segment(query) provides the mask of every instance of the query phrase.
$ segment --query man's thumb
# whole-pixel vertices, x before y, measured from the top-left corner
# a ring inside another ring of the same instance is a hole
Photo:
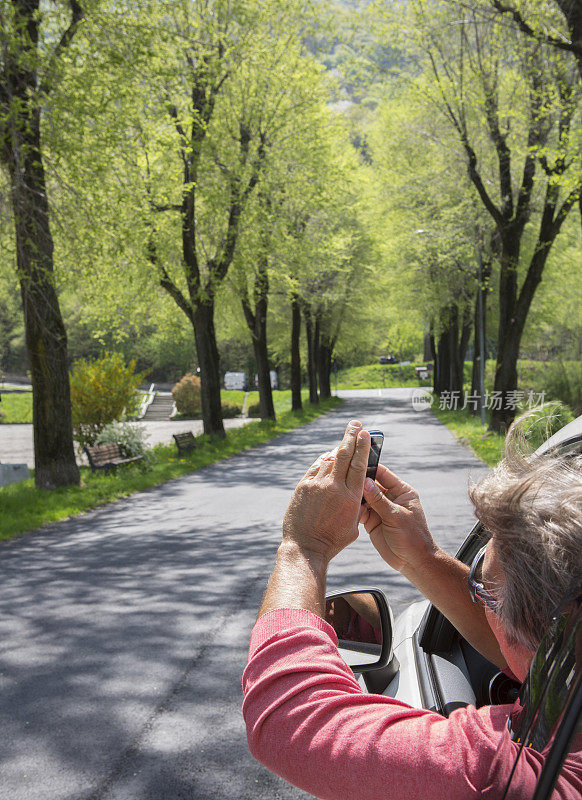
[[[373,510],[377,512],[382,519],[383,519],[394,510],[394,506],[391,502],[381,490],[377,484],[370,478],[366,478],[364,486],[364,499]]]

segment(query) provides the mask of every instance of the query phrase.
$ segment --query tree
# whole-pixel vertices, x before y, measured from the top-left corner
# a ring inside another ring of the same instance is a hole
[[[486,229],[480,210],[471,194],[471,187],[462,161],[457,155],[459,148],[447,125],[425,105],[424,76],[417,76],[414,82],[404,85],[395,81],[380,103],[368,133],[371,157],[379,179],[378,199],[374,204],[381,216],[376,225],[384,242],[382,246],[392,314],[400,318],[407,307],[421,313],[435,364],[434,385],[436,393],[449,392],[463,393],[463,366],[473,324],[473,307],[477,292],[477,251],[484,248],[482,229]]]
[[[331,120],[325,105],[324,87],[317,66],[309,59],[301,58],[300,81],[290,81],[287,90],[290,94],[292,114],[279,114],[278,137],[271,142],[259,189],[249,203],[244,216],[235,257],[233,282],[241,302],[246,323],[252,339],[258,381],[260,412],[263,419],[275,419],[271,387],[267,335],[267,315],[270,290],[273,278],[279,285],[289,257],[289,236],[295,223],[297,207],[319,207],[326,201],[321,192],[314,191],[313,186],[330,180],[327,141]],[[301,406],[300,382],[297,378],[298,361],[295,361],[292,379],[293,411]],[[298,338],[294,349],[298,357]]]
[[[531,2],[526,3],[521,0],[514,2],[508,2],[504,0],[489,0],[489,4],[498,14],[511,19],[521,33],[538,42],[543,43],[560,51],[573,54],[577,60],[579,70],[582,78],[582,7],[577,0],[554,0],[547,5],[544,10],[534,6]],[[564,23],[568,36],[559,31],[560,21]]]
[[[573,74],[571,61],[561,53],[552,53],[511,29],[502,29],[481,17],[482,3],[478,0],[474,4],[450,2],[437,15],[420,0],[415,0],[413,8],[422,46],[425,50],[434,76],[436,92],[434,99],[455,130],[464,149],[468,173],[481,202],[494,223],[499,244],[499,320],[494,391],[498,392],[499,404],[491,411],[490,428],[505,431],[516,412],[510,396],[517,388],[517,362],[521,340],[531,305],[551,249],[570,210],[580,197],[581,177],[578,161],[575,123],[579,82]],[[523,246],[526,227],[537,216],[538,229],[534,248],[526,253]],[[515,85],[519,85],[523,106],[517,103]],[[462,25],[457,14],[459,4],[463,6]],[[520,266],[525,274],[519,287]],[[498,187],[495,193],[492,189],[494,179]],[[521,170],[515,167],[521,161]]]
[[[271,384],[267,334],[267,317],[270,281],[270,253],[272,236],[273,216],[269,213],[272,209],[272,200],[269,192],[261,191],[258,196],[252,225],[248,226],[256,236],[255,248],[248,248],[248,241],[244,243],[246,247],[238,247],[238,291],[247,327],[251,336],[258,381],[259,397],[259,411],[261,419],[276,420]],[[252,275],[248,276],[245,267],[245,261],[247,267],[251,267]]]
[[[21,292],[33,390],[33,418],[36,486],[43,488],[79,483],[79,473],[74,454],[67,355],[67,338],[54,281],[54,248],[50,222],[50,211],[43,158],[41,128],[44,108],[58,75],[60,63],[84,16],[83,6],[75,0],[41,11],[40,0],[1,0],[0,6],[0,162],[8,173],[16,244],[16,266]],[[64,16],[64,6],[69,10],[68,24],[54,37]]]
[[[108,187],[119,202],[121,219],[111,224],[126,228],[128,235],[116,237],[127,251],[113,254],[116,262],[123,260],[125,276],[137,272],[158,284],[193,326],[201,381],[204,428],[207,433],[224,434],[220,402],[220,368],[215,326],[216,298],[235,257],[245,211],[261,181],[269,155],[288,128],[282,122],[301,113],[301,104],[307,101],[308,83],[301,98],[301,85],[306,63],[301,46],[301,35],[309,21],[309,3],[278,2],[260,3],[256,0],[239,0],[234,3],[220,2],[209,4],[182,3],[169,8],[155,4],[136,11],[130,4],[120,22],[119,13],[104,16],[100,23],[115,44],[97,68],[99,77],[92,80],[98,101],[79,83],[76,89],[81,107],[98,109],[99,126],[87,125],[84,142],[101,134],[99,162]],[[117,278],[113,264],[105,266],[112,285]],[[135,80],[134,65],[139,69],[139,80]]]

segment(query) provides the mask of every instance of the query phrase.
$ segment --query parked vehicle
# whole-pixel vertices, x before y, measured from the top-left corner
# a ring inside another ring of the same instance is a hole
[[[544,765],[539,775],[533,800],[541,800],[550,797],[570,748],[579,750],[582,727],[582,586],[577,586],[556,610],[553,624],[542,641],[523,685],[516,683],[474,649],[439,611],[426,600],[412,604],[395,621],[381,590],[363,588],[328,596],[327,603],[331,608],[347,596],[356,594],[355,608],[373,608],[364,618],[376,620],[361,629],[368,632],[358,641],[345,641],[337,630],[341,655],[351,667],[363,689],[395,698],[415,707],[431,709],[447,717],[454,709],[471,704],[476,706],[514,703],[517,699],[523,710],[517,721],[512,713],[505,735],[520,744],[517,759],[530,747],[545,755]],[[567,452],[582,452],[582,415],[549,439],[537,452],[542,453],[554,448]],[[471,531],[456,557],[468,565],[489,537],[479,522]],[[510,789],[511,775],[505,791]]]
[[[383,355],[384,356],[380,356],[379,361],[380,364],[395,364],[398,362],[397,361],[395,357],[391,355],[387,356]]]
[[[272,390],[276,390],[279,388],[278,381],[278,373],[274,370],[270,370],[270,381]],[[259,382],[258,374],[255,374],[255,387],[258,388]]]
[[[245,372],[226,372],[224,376],[224,390],[237,390],[248,391],[248,386],[247,377]]]

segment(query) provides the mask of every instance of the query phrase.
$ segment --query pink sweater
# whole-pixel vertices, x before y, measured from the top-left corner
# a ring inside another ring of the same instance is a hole
[[[466,707],[453,712],[448,719],[432,711],[415,709],[389,697],[364,693],[338,653],[335,632],[325,621],[305,610],[287,609],[266,613],[257,622],[252,633],[248,663],[243,676],[244,701],[243,710],[250,750],[259,761],[294,785],[324,800],[397,800],[501,798],[518,750],[505,731],[511,706]],[[533,750],[525,750],[519,761],[519,772],[512,782],[511,800],[531,798],[544,758]],[[582,796],[582,758],[574,754],[571,767],[565,767],[554,796],[568,800],[579,800]]]

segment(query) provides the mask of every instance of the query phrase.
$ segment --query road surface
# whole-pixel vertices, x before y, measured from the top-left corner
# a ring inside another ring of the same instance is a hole
[[[241,712],[241,675],[246,659],[249,635],[280,537],[280,523],[294,484],[318,454],[336,445],[349,418],[359,418],[368,426],[385,430],[384,461],[419,489],[431,527],[440,544],[454,552],[473,523],[466,492],[470,472],[476,478],[487,470],[428,412],[413,412],[409,390],[345,392],[345,403],[334,411],[267,444],[154,489],[0,546],[0,798],[7,800],[297,800],[308,796],[267,771],[248,754]],[[329,588],[378,586],[384,589],[395,611],[419,595],[406,581],[383,564],[364,535],[330,567]]]

